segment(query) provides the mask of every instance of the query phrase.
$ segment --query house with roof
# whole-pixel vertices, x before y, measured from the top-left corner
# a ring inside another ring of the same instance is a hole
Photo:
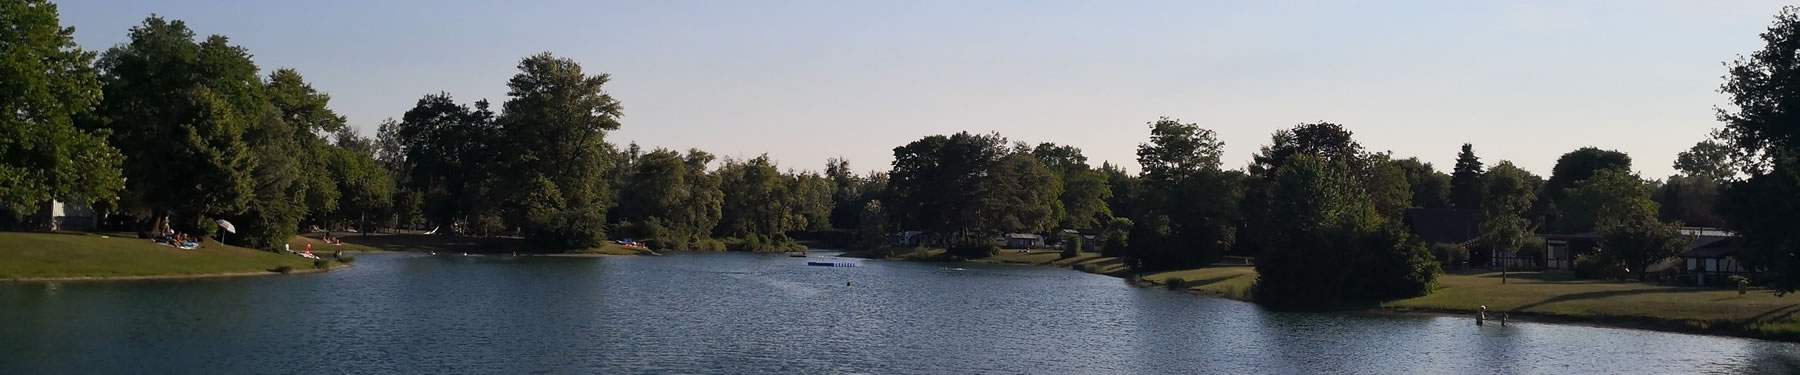
[[[1686,250],[1678,255],[1680,261],[1674,265],[1679,267],[1684,275],[1691,275],[1697,285],[1722,285],[1730,275],[1748,275],[1756,273],[1755,269],[1743,265],[1736,257],[1741,247],[1742,241],[1735,233],[1715,228],[1686,227],[1682,229],[1682,233],[1693,238]]]
[[[1003,236],[1003,247],[1010,249],[1035,249],[1045,247],[1045,242],[1043,236],[1035,234],[1025,233],[1008,233]]]

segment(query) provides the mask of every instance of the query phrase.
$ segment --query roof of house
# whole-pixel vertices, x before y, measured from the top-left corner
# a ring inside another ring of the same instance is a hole
[[[1025,233],[1011,233],[1003,235],[1006,239],[1042,239],[1040,235]]]
[[[1687,250],[1679,254],[1680,257],[1687,258],[1720,258],[1734,256],[1738,251],[1738,242],[1735,237],[1718,237],[1702,236],[1696,238],[1689,246]]]
[[[1447,208],[1412,208],[1405,211],[1405,221],[1420,238],[1429,243],[1450,243],[1461,244],[1471,242],[1479,236],[1479,226],[1481,219],[1480,210]]]

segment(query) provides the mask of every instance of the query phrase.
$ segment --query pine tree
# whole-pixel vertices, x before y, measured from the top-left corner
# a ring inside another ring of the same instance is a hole
[[[1453,206],[1457,208],[1470,209],[1480,209],[1482,200],[1482,187],[1483,165],[1478,157],[1473,153],[1471,144],[1465,143],[1458,156],[1451,179],[1451,197]]]

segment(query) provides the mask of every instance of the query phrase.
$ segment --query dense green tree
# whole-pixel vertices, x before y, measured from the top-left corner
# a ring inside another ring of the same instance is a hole
[[[220,216],[242,213],[254,194],[252,168],[257,164],[243,137],[251,119],[262,114],[261,110],[242,114],[240,108],[251,108],[261,101],[251,97],[257,84],[253,65],[235,60],[248,57],[239,49],[225,45],[222,38],[209,38],[204,49],[184,23],[152,16],[130,30],[128,42],[109,49],[96,63],[105,92],[90,127],[110,129],[110,141],[125,156],[121,171],[126,180],[122,208],[158,219],[158,227],[167,222],[192,232],[201,228],[201,215]],[[208,77],[208,73],[234,73],[232,77]],[[249,78],[243,77],[247,65]]]
[[[1647,213],[1640,214],[1612,222],[1600,229],[1599,254],[1603,262],[1622,265],[1630,272],[1635,273],[1641,281],[1645,278],[1650,266],[1674,257],[1687,248],[1692,239],[1680,233],[1679,224],[1659,222]]]
[[[1165,117],[1149,124],[1151,128],[1149,141],[1138,146],[1137,154],[1143,178],[1155,184],[1172,185],[1197,175],[1203,170],[1218,168],[1223,150],[1223,142],[1217,140],[1216,131],[1202,128],[1193,123],[1184,124],[1176,120]]]
[[[990,169],[979,185],[977,194],[980,205],[978,210],[983,216],[982,230],[999,233],[1046,233],[1056,228],[1063,214],[1063,207],[1060,199],[1062,188],[1053,172],[1037,158],[1029,154],[1015,153],[1002,158]]]
[[[1507,161],[1502,161],[1484,174],[1483,197],[1481,203],[1482,219],[1479,230],[1481,243],[1492,251],[1505,252],[1516,252],[1534,236],[1532,224],[1525,216],[1535,200],[1536,190],[1530,180],[1529,174]]]
[[[1726,183],[1737,175],[1736,167],[1731,162],[1731,149],[1727,146],[1710,139],[1701,141],[1689,149],[1678,154],[1672,166],[1678,171],[1685,175],[1702,179],[1718,184]]]
[[[1431,164],[1422,162],[1416,158],[1405,158],[1391,161],[1402,170],[1412,193],[1411,202],[1411,207],[1432,208],[1442,208],[1450,206],[1450,176],[1435,170]]]
[[[1215,132],[1195,125],[1164,118],[1150,124],[1150,140],[1138,146],[1138,160],[1142,169],[1141,185],[1127,195],[1133,207],[1124,212],[1114,211],[1115,215],[1130,214],[1137,226],[1130,234],[1131,241],[1126,253],[1139,268],[1148,270],[1193,267],[1211,264],[1237,243],[1236,233],[1241,221],[1238,204],[1244,195],[1241,173],[1221,170],[1219,157],[1224,143],[1217,141]],[[1125,183],[1136,183],[1128,178],[1119,177]]]
[[[1367,166],[1360,177],[1374,206],[1383,219],[1392,222],[1400,222],[1408,208],[1412,207],[1414,195],[1405,169],[1387,154],[1371,154],[1366,157]]]
[[[874,249],[885,245],[887,232],[886,222],[887,214],[884,210],[880,200],[873,200],[866,203],[859,215],[858,226],[856,230],[857,236],[851,247],[858,249]]]
[[[1658,205],[1657,217],[1666,222],[1679,221],[1689,226],[1712,227],[1724,227],[1725,223],[1718,213],[1717,208],[1720,192],[1720,185],[1708,178],[1679,175],[1669,176],[1654,192],[1653,199]]]
[[[585,248],[599,245],[605,238],[603,227],[609,205],[606,176],[610,164],[605,137],[607,131],[619,129],[623,106],[603,89],[611,77],[607,74],[589,75],[572,59],[560,58],[546,52],[524,58],[518,65],[520,72],[508,81],[509,99],[503,106],[505,115],[497,121],[505,138],[504,162],[509,175],[543,178],[560,195],[561,211],[546,222],[528,214],[520,225],[529,239],[541,244],[571,248]],[[512,195],[514,201],[532,197]]]
[[[1484,167],[1482,163],[1472,150],[1472,144],[1464,143],[1458,155],[1450,180],[1450,197],[1451,203],[1455,208],[1478,209],[1485,197],[1485,184],[1482,180],[1484,173]]]
[[[101,85],[91,64],[96,54],[80,49],[73,40],[73,28],[61,26],[56,5],[42,0],[0,0],[0,45],[0,98],[0,119],[0,207],[26,214],[37,203],[53,199],[107,202],[115,200],[124,183],[119,170],[122,158],[118,150],[107,143],[105,132],[77,129],[75,119],[89,114],[101,98]]]
[[[786,178],[790,185],[788,189],[790,202],[787,206],[791,209],[790,215],[795,217],[795,230],[822,231],[831,229],[830,215],[834,204],[833,196],[836,189],[831,179],[812,172],[804,172],[796,173],[790,172]]]
[[[391,133],[384,132],[384,143],[398,144],[398,155],[389,150],[391,164],[397,164],[401,170],[397,174],[403,188],[417,193],[422,216],[429,222],[442,226],[453,226],[474,221],[476,217],[495,215],[486,191],[499,182],[497,176],[504,168],[501,164],[501,131],[486,101],[477,101],[474,107],[459,104],[447,93],[425,95],[404,114]],[[457,230],[443,230],[442,234],[455,234]],[[520,179],[515,182],[536,182]]]
[[[1720,90],[1731,98],[1731,107],[1718,110],[1718,119],[1726,125],[1717,131],[1717,137],[1728,146],[1739,169],[1748,178],[1733,182],[1723,190],[1718,209],[1731,228],[1743,238],[1739,257],[1749,266],[1766,270],[1766,281],[1771,288],[1784,293],[1800,288],[1800,233],[1793,229],[1800,226],[1800,203],[1793,198],[1800,195],[1800,133],[1788,109],[1800,104],[1800,97],[1791,88],[1800,86],[1800,64],[1794,64],[1795,58],[1800,53],[1800,8],[1784,7],[1761,37],[1765,43],[1761,48],[1728,64],[1728,73]]]
[[[1356,234],[1375,229],[1380,219],[1352,176],[1347,165],[1341,161],[1329,161],[1311,154],[1302,153],[1289,155],[1285,161],[1270,163],[1278,166],[1268,200],[1270,210],[1260,241],[1264,245],[1255,265],[1258,275],[1254,294],[1259,301],[1279,308],[1307,308],[1325,306],[1341,302],[1343,290],[1336,288],[1352,279],[1351,254],[1345,245],[1357,242]]]
[[[734,237],[747,237],[751,235],[762,237],[784,237],[787,232],[800,228],[799,220],[790,214],[794,211],[787,206],[794,201],[789,197],[790,184],[786,183],[782,174],[765,154],[748,160],[727,159],[718,171],[723,197],[721,208],[722,217],[717,230],[722,235]]]
[[[1041,143],[1030,152],[1053,171],[1061,185],[1061,194],[1060,199],[1063,210],[1059,226],[1066,228],[1074,228],[1083,229],[1094,228],[1101,224],[1103,219],[1112,217],[1112,213],[1106,201],[1113,193],[1105,176],[1099,171],[1092,169],[1079,148],[1051,143]]]
[[[895,149],[893,167],[889,175],[886,208],[894,212],[898,229],[919,229],[938,236],[957,234],[962,236],[977,235],[984,226],[978,192],[987,172],[1006,152],[1007,140],[996,133],[981,135],[961,132],[948,136],[936,135],[926,137]]]
[[[1361,145],[1353,140],[1353,133],[1338,124],[1324,122],[1300,124],[1291,129],[1278,130],[1273,136],[1271,144],[1265,146],[1254,156],[1249,172],[1266,180],[1273,180],[1276,172],[1292,155],[1301,154],[1313,155],[1329,162],[1344,163],[1351,171],[1360,172],[1363,166],[1365,154]]]
[[[1579,183],[1595,175],[1601,170],[1614,169],[1629,171],[1631,167],[1631,159],[1625,154],[1617,151],[1603,150],[1593,147],[1585,147],[1562,155],[1557,162],[1550,177],[1539,194],[1533,216],[1543,217],[1549,227],[1561,230],[1572,228],[1585,228],[1584,231],[1594,229],[1589,223],[1561,223],[1563,212],[1562,204],[1570,189]]]
[[[1592,232],[1624,220],[1631,220],[1638,217],[1656,217],[1657,205],[1650,198],[1650,191],[1641,179],[1625,170],[1619,169],[1602,169],[1589,178],[1582,180],[1566,191],[1565,196],[1558,205],[1562,212],[1562,217],[1555,222],[1559,230],[1566,233]]]

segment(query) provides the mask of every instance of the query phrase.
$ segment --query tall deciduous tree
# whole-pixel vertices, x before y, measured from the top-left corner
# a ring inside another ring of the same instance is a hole
[[[24,213],[35,204],[52,199],[112,202],[124,184],[119,171],[122,155],[107,143],[105,132],[77,129],[75,118],[88,115],[101,98],[101,85],[91,64],[96,54],[78,47],[73,39],[73,28],[61,26],[56,5],[43,0],[6,0],[0,2],[0,30],[0,78],[0,113],[8,114],[0,117],[0,206]]]
[[[1601,170],[1614,169],[1629,171],[1631,167],[1631,159],[1624,153],[1592,147],[1585,147],[1562,155],[1557,162],[1550,177],[1546,182],[1538,196],[1539,200],[1533,210],[1544,218],[1545,222],[1553,228],[1579,228],[1592,229],[1591,223],[1581,223],[1567,224],[1559,223],[1563,215],[1562,203],[1570,188],[1595,175]]]
[[[936,236],[955,234],[976,234],[967,231],[982,229],[985,216],[981,215],[978,191],[987,171],[1006,153],[1007,140],[997,134],[975,134],[961,132],[948,136],[937,135],[926,137],[895,149],[892,170],[889,174],[888,194],[883,207],[895,212],[899,229],[917,229],[929,232]]]
[[[1720,212],[1732,229],[1741,235],[1744,241],[1739,257],[1748,265],[1768,270],[1769,286],[1780,292],[1788,292],[1800,287],[1800,233],[1793,229],[1800,226],[1800,203],[1793,198],[1800,195],[1800,127],[1795,126],[1789,109],[1800,105],[1800,96],[1791,88],[1800,86],[1800,64],[1795,64],[1795,56],[1800,55],[1800,8],[1786,6],[1774,17],[1774,21],[1762,35],[1763,47],[1728,64],[1728,73],[1720,91],[1731,97],[1731,107],[1718,109],[1718,119],[1726,125],[1715,134],[1730,148],[1733,158],[1742,162],[1738,169],[1749,177],[1731,184],[1721,196]]]
[[[256,88],[253,66],[248,81],[242,77],[208,77],[208,73],[243,72],[242,64],[231,61],[243,56],[219,38],[209,38],[206,48],[194,40],[195,35],[184,23],[153,16],[131,29],[128,42],[108,50],[96,64],[101,74],[104,94],[91,127],[110,129],[111,141],[125,157],[121,174],[126,178],[123,207],[162,219],[173,213],[176,226],[190,230],[199,229],[201,215],[220,216],[242,213],[254,194],[252,171],[256,163],[243,137],[251,119],[263,114],[259,111],[250,112],[260,101],[250,97]]]
[[[1632,220],[1639,217],[1656,217],[1657,206],[1650,198],[1650,191],[1641,179],[1625,170],[1619,169],[1602,169],[1568,189],[1560,203],[1562,216],[1555,222],[1561,232],[1569,233],[1592,232],[1624,220]]]
[[[1451,177],[1434,169],[1430,163],[1425,163],[1416,158],[1392,160],[1403,172],[1412,193],[1411,202],[1411,207],[1432,208],[1442,208],[1450,206]]]
[[[1056,227],[1063,213],[1062,203],[1059,199],[1062,192],[1055,175],[1038,158],[1022,153],[1014,153],[1003,158],[990,169],[980,185],[977,193],[980,204],[979,211],[984,217],[984,230],[1002,233],[1047,233]]]
[[[1533,235],[1532,223],[1525,217],[1535,200],[1535,188],[1529,179],[1529,174],[1506,161],[1502,161],[1492,169],[1486,172],[1483,178],[1482,220],[1479,228],[1481,243],[1492,251],[1509,252],[1518,251]]]
[[[1214,262],[1237,243],[1236,229],[1241,222],[1238,203],[1244,195],[1242,173],[1221,171],[1219,156],[1223,146],[1213,131],[1194,124],[1164,118],[1150,124],[1150,141],[1139,145],[1138,154],[1142,170],[1141,185],[1132,187],[1126,198],[1134,201],[1128,210],[1137,226],[1130,232],[1131,241],[1126,253],[1142,270],[1196,267]],[[1138,184],[1136,180],[1120,176],[1121,183]]]
[[[1690,148],[1678,154],[1672,166],[1678,171],[1685,175],[1699,178],[1719,184],[1728,182],[1737,175],[1737,171],[1731,160],[1731,149],[1727,146],[1710,139],[1701,141]]]
[[[1453,206],[1457,208],[1472,209],[1480,208],[1485,195],[1482,177],[1484,173],[1484,167],[1482,163],[1472,150],[1472,144],[1464,143],[1458,155],[1450,180],[1450,199]]]
[[[1062,193],[1059,198],[1063,211],[1060,226],[1066,228],[1089,229],[1098,227],[1103,219],[1111,217],[1112,213],[1105,201],[1113,194],[1104,175],[1087,165],[1087,159],[1078,148],[1050,143],[1041,143],[1032,150],[1032,155],[1036,157],[1057,176]]]
[[[606,216],[608,187],[605,178],[610,162],[607,158],[609,145],[604,141],[607,131],[619,129],[623,106],[605,91],[604,86],[611,78],[608,74],[589,75],[572,59],[557,57],[547,52],[524,58],[518,65],[520,72],[508,81],[509,99],[503,106],[504,114],[499,123],[507,141],[504,155],[509,174],[548,187],[537,191],[559,193],[561,205],[559,214],[546,218],[528,214],[521,226],[528,237],[539,243],[572,248],[585,248],[599,245],[605,238],[603,227]],[[514,195],[513,201],[538,198]]]

